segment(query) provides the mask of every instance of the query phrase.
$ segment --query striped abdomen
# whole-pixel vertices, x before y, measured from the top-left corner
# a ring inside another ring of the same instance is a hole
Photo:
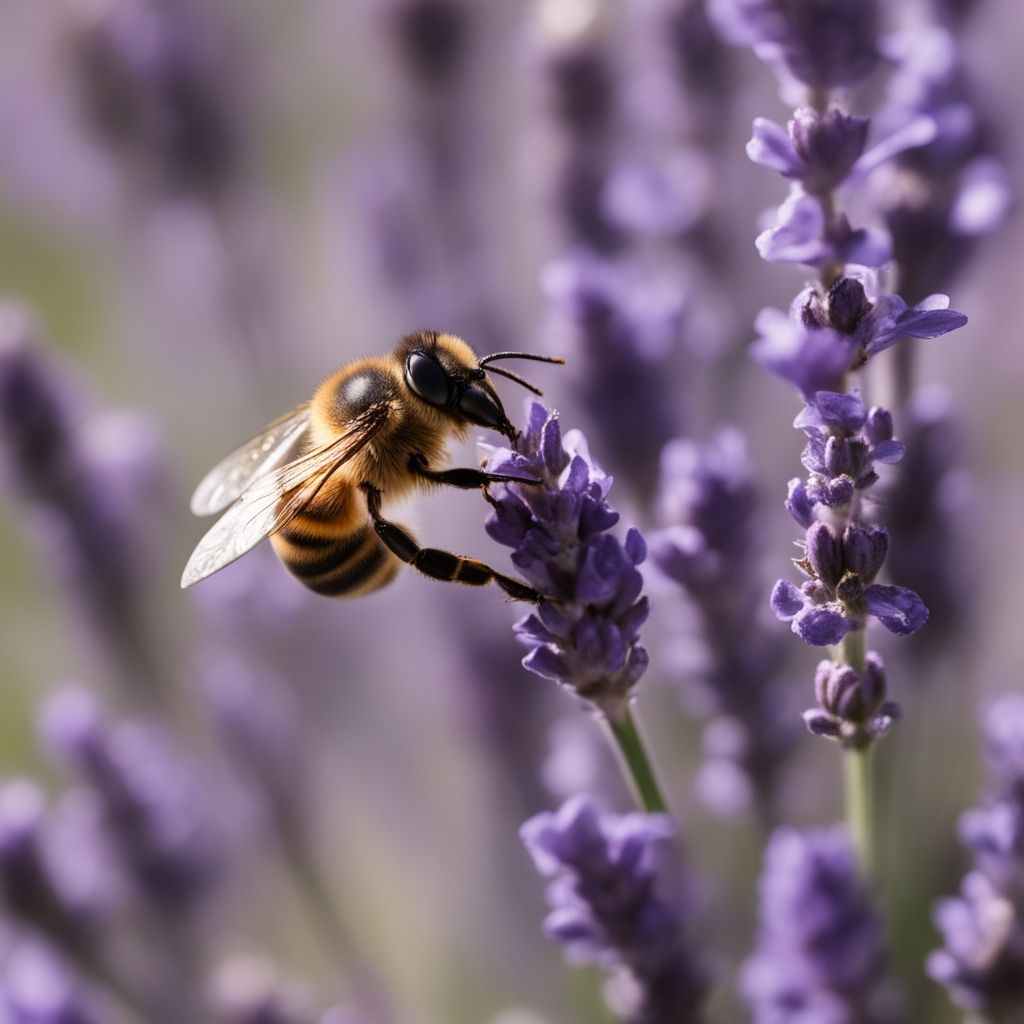
[[[369,593],[391,582],[402,564],[380,541],[361,503],[354,501],[348,510],[308,508],[288,522],[282,530],[271,538],[274,548],[287,569],[309,588],[318,594],[337,597],[357,596]]]

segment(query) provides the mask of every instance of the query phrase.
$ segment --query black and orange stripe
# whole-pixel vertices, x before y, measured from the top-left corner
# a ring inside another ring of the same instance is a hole
[[[272,540],[275,550],[288,570],[310,589],[321,595],[337,597],[364,595],[382,587],[392,580],[402,564],[383,544],[363,513],[325,519],[322,510],[313,505],[294,517]]]

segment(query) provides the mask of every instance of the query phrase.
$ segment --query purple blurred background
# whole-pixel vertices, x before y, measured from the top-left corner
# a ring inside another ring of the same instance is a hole
[[[568,694],[524,670],[511,626],[521,612],[497,591],[447,587],[406,572],[381,593],[345,603],[309,595],[263,547],[187,593],[177,588],[181,567],[205,527],[187,513],[192,486],[212,464],[355,356],[387,352],[404,332],[428,328],[462,334],[480,354],[512,348],[566,356],[566,368],[529,368],[566,425],[586,430],[592,457],[616,478],[610,499],[627,524],[654,531],[685,503],[658,474],[662,445],[675,437],[705,442],[732,424],[745,434],[748,548],[736,563],[749,593],[764,592],[746,620],[766,646],[758,670],[793,710],[807,706],[816,657],[773,620],[766,601],[771,581],[788,573],[794,529],[782,505],[787,480],[800,472],[795,397],[746,356],[758,309],[787,306],[800,272],[760,261],[752,241],[783,187],[743,154],[753,117],[788,118],[770,72],[746,50],[677,29],[686,2],[359,0],[282,5],[257,0],[0,0],[0,391],[8,404],[0,526],[2,657],[0,777],[34,776],[54,806],[73,805],[105,721],[128,716],[159,724],[196,764],[196,799],[180,793],[188,844],[208,831],[211,852],[189,875],[149,950],[186,946],[164,986],[216,983],[240,1004],[269,983],[248,957],[271,959],[278,975],[305,989],[289,1021],[313,1021],[335,1003],[396,1020],[508,1024],[604,1020],[598,972],[571,970],[541,932],[544,892],[517,834],[523,819],[584,791],[623,811],[630,801],[596,725]],[[955,822],[982,786],[977,719],[998,693],[1023,688],[1019,511],[1024,500],[1024,360],[1005,301],[1016,294],[1024,226],[1012,215],[941,280],[970,323],[952,336],[917,344],[919,398],[942,480],[922,470],[950,522],[922,591],[934,621],[887,661],[905,719],[880,749],[878,769],[886,912],[894,974],[916,1021],[961,1019],[921,966],[939,940],[928,909],[966,870]],[[737,1020],[736,967],[751,950],[765,824],[830,824],[842,815],[835,753],[800,730],[771,740],[790,752],[760,821],[750,780],[734,765],[735,730],[694,678],[715,648],[679,587],[647,563],[649,667],[638,704],[681,830],[714,983],[711,1018]],[[895,28],[950,14],[989,146],[1016,187],[1024,157],[1019,5],[1006,0],[932,6],[904,0],[884,7]],[[401,514],[423,540],[508,567],[507,552],[484,534],[488,508],[476,494],[447,491],[422,499]],[[76,883],[102,926],[129,937],[142,927],[124,894],[107,896],[101,871]],[[142,778],[168,779],[155,747],[134,737]],[[18,973],[21,944],[2,926],[5,977]],[[504,380],[497,385],[516,421],[525,393]],[[57,851],[85,863],[87,842],[77,831]],[[453,466],[478,463],[471,443],[453,448]],[[884,86],[873,83],[857,99],[870,113]]]

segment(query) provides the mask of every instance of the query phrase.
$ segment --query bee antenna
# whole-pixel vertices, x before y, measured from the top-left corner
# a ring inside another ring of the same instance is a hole
[[[565,360],[560,357],[521,352],[499,352],[480,359],[478,365],[483,367],[492,362],[509,359],[522,359],[553,364],[564,364]]]
[[[500,352],[483,357],[479,361],[477,366],[481,369],[498,360],[515,359],[521,359],[552,364],[564,364],[565,360],[560,357],[521,352]],[[541,390],[521,376],[509,370],[492,366],[489,371],[514,381],[538,396],[544,394]]]
[[[521,376],[511,371],[502,368],[494,367],[490,367],[490,372],[504,377],[517,383],[538,396],[542,396],[543,391]]]

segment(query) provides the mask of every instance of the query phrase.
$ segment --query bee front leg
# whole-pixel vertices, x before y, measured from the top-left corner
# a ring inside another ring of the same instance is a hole
[[[421,547],[412,535],[403,527],[384,518],[380,513],[381,492],[367,482],[360,485],[366,495],[368,509],[376,532],[386,547],[400,559],[430,578],[448,582],[456,582],[471,586],[484,586],[494,581],[511,598],[537,604],[542,596],[535,590],[519,580],[501,573],[481,561],[440,549]]]
[[[541,482],[533,478],[491,473],[473,468],[455,468],[444,470],[430,470],[423,455],[415,454],[410,457],[409,468],[417,476],[435,483],[460,489],[470,490],[484,488],[493,483],[508,483],[537,484]]]

